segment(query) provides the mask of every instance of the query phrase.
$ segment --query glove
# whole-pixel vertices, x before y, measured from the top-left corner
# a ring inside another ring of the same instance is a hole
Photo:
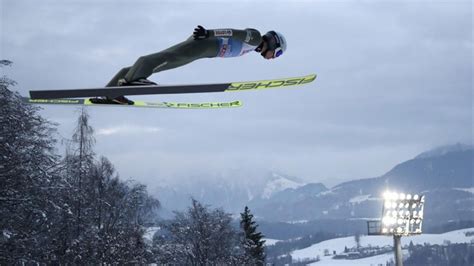
[[[196,40],[201,40],[205,39],[209,37],[209,32],[205,28],[200,25],[198,25],[194,30],[193,34],[193,38]]]

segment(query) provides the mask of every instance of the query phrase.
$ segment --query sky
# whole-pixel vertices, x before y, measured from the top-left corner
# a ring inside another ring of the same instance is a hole
[[[104,86],[121,67],[132,65],[139,56],[158,52],[188,38],[197,24],[209,29],[230,28],[239,29],[254,28],[263,33],[270,30],[280,31],[289,45],[284,55],[274,60],[264,60],[257,52],[236,58],[202,59],[182,67],[154,74],[149,78],[160,84],[189,84],[246,81],[318,74],[316,82],[297,89],[281,89],[232,93],[214,93],[147,96],[132,96],[131,100],[204,102],[242,100],[245,106],[239,108],[208,110],[180,110],[117,108],[87,108],[95,131],[97,154],[108,157],[122,178],[132,178],[153,187],[163,182],[185,180],[189,177],[225,176],[232,179],[232,172],[245,171],[249,177],[265,171],[272,171],[331,186],[347,180],[380,176],[396,165],[434,147],[458,143],[472,144],[473,114],[472,101],[472,53],[473,9],[471,1],[220,1],[100,0],[1,0],[1,59],[8,59],[15,64],[0,71],[18,83],[13,89],[26,97],[29,90],[70,89]],[[44,106],[41,115],[58,124],[59,137],[70,139],[79,113],[77,108],[66,106]]]

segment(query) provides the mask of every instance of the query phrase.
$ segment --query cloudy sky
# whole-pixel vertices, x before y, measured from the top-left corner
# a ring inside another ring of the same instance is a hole
[[[271,170],[332,186],[343,180],[379,176],[395,165],[433,147],[460,142],[472,144],[472,20],[473,8],[470,1],[248,1],[72,0],[1,0],[1,59],[13,60],[14,66],[1,70],[19,84],[14,88],[26,97],[28,90],[78,88],[103,86],[122,67],[131,65],[139,56],[159,51],[186,39],[198,24],[211,28],[256,28],[263,33],[274,29],[284,34],[288,43],[287,53],[277,60],[265,61],[256,52],[239,58],[199,60],[184,67],[155,74],[150,79],[162,84],[204,83],[242,81],[296,76],[318,73],[318,78],[313,84],[294,90],[285,89],[234,93],[217,93],[131,97],[137,99],[160,101],[220,101],[243,100],[244,106],[238,109],[206,110],[145,110],[129,108],[89,108],[92,126],[96,129],[96,152],[110,159],[122,177],[132,177],[151,186],[165,180],[177,180],[184,176],[197,175],[208,176],[244,169],[249,172]],[[79,110],[70,107],[48,106],[40,114],[59,124],[59,134],[66,138],[71,136]]]

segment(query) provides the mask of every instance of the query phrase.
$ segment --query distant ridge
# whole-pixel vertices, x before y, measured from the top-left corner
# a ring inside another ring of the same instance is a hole
[[[448,145],[439,147],[429,151],[424,152],[415,157],[415,159],[421,159],[435,157],[445,155],[448,153],[453,152],[457,152],[473,150],[474,146],[472,145],[458,143],[454,145]]]

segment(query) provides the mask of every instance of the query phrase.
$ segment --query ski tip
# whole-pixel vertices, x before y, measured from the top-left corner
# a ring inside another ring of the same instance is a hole
[[[231,83],[225,91],[236,91],[255,90],[266,89],[283,88],[291,86],[295,86],[302,85],[313,82],[317,76],[315,73],[310,75],[296,77],[266,80],[253,81],[245,82],[235,82]]]

